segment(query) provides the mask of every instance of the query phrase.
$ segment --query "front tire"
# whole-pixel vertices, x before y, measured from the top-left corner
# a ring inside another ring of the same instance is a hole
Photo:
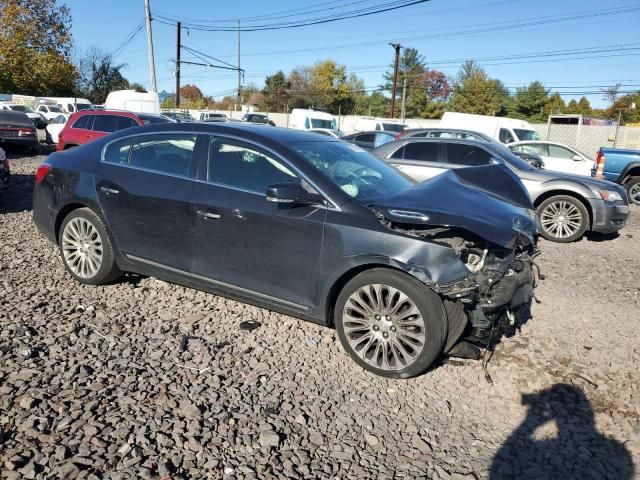
[[[376,268],[359,274],[347,283],[338,297],[334,312],[334,323],[339,338],[344,348],[355,361],[366,370],[378,375],[391,378],[410,378],[425,372],[443,351],[447,329],[447,317],[443,302],[438,295],[414,278],[402,273],[388,269]]]
[[[541,233],[544,238],[550,241],[561,243],[567,243],[575,241],[582,237],[589,225],[589,215],[585,206],[577,199],[573,197],[564,195],[558,195],[545,200],[537,209],[537,214],[540,220],[541,229]]]
[[[640,205],[640,177],[637,176],[629,178],[625,183],[624,186],[628,193],[628,197],[630,202],[636,205]]]
[[[102,221],[95,212],[88,208],[80,208],[69,213],[61,225],[59,236],[59,247],[61,256],[66,269],[76,280],[84,284],[97,285],[107,283],[119,277],[121,273],[115,262],[114,251],[105,227]]]

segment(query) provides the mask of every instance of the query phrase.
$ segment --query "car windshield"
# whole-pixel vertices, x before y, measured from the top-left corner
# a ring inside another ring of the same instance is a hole
[[[50,106],[48,107],[50,112],[59,113],[63,113],[62,109],[60,107],[54,106]]]
[[[142,121],[145,125],[150,124],[172,123],[172,120],[166,117],[158,115],[152,115],[138,114],[138,116]]]
[[[531,141],[540,140],[540,138],[537,132],[532,130],[517,129],[513,129],[520,141]]]
[[[495,142],[488,142],[484,145],[498,155],[496,156],[501,159],[509,166],[518,170],[530,171],[538,169],[530,164],[530,163],[513,153],[509,148],[502,144]]]
[[[321,119],[315,118],[311,118],[311,128],[319,128],[334,129],[335,127],[335,122],[332,120]]]
[[[395,132],[400,132],[406,129],[408,125],[396,123],[382,123],[383,130]]]
[[[27,113],[34,113],[33,109],[30,108],[30,107],[23,105],[15,105],[10,107],[12,110]]]
[[[401,192],[413,186],[414,182],[389,165],[355,145],[339,141],[327,141],[323,142],[293,142],[289,145],[303,157],[316,169],[350,196],[365,204],[370,203],[376,199],[390,196]]]

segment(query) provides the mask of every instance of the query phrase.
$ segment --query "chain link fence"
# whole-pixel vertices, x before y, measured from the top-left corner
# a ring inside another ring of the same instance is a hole
[[[611,125],[574,125],[552,124],[535,124],[534,127],[538,133],[541,139],[565,144],[574,147],[586,155],[595,159],[597,152],[600,147],[610,147],[632,149],[640,149],[640,127],[631,127]]]

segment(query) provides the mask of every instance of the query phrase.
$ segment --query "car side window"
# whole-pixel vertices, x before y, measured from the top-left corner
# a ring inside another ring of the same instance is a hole
[[[501,128],[499,132],[499,138],[500,142],[505,143],[510,143],[516,140],[514,138],[513,136],[509,130],[504,128]]]
[[[104,132],[110,133],[116,131],[116,127],[117,117],[113,115],[96,115],[94,120],[92,129],[93,131]]]
[[[414,143],[405,144],[404,159],[407,160],[438,162],[438,143],[430,142],[418,142]]]
[[[58,115],[55,119],[53,123],[56,124],[62,124],[66,123],[66,118],[62,115]]]
[[[214,183],[252,192],[264,194],[269,186],[278,183],[297,183],[301,180],[289,167],[279,160],[249,144],[234,140],[218,137],[210,137],[207,173],[207,180]]]
[[[447,162],[451,164],[466,166],[477,166],[490,164],[491,154],[483,149],[472,145],[458,144],[447,144]]]
[[[389,158],[399,159],[403,159],[404,157],[404,152],[405,148],[403,145],[402,147],[396,150]]]
[[[567,159],[571,159],[575,154],[568,149],[559,146],[553,145],[549,145],[549,156],[558,158]]]
[[[131,147],[129,162],[131,166],[168,174],[183,176],[189,176],[190,164],[197,136],[190,134],[175,134],[164,134],[146,135],[134,137]]]
[[[129,117],[121,116],[117,116],[116,130],[122,130],[127,128],[136,127],[140,125],[133,119]]]
[[[93,116],[91,115],[83,115],[75,121],[72,127],[72,128],[81,129],[90,129],[91,119],[92,121]]]
[[[47,108],[44,106],[40,106],[38,109],[39,112],[45,112],[45,113],[47,112]]]
[[[545,156],[546,152],[544,146],[540,144],[522,144],[513,148],[517,151],[534,155],[540,155]]]
[[[106,147],[103,159],[105,162],[123,165],[127,165],[129,162],[129,156],[132,139],[130,136],[129,138],[121,139],[114,142],[110,144]]]

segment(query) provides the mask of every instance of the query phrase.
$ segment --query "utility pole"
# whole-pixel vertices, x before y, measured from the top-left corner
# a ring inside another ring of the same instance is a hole
[[[402,120],[405,121],[405,110],[406,90],[406,86],[407,82],[406,75],[403,80],[402,99],[401,108],[401,112]]]
[[[395,104],[397,88],[398,64],[399,60],[399,56],[401,45],[398,43],[395,44],[391,43],[390,44],[395,50],[394,73],[393,84],[392,88],[391,111],[391,118],[395,118]]]
[[[180,105],[180,75],[181,61],[180,57],[181,53],[181,22],[177,22],[177,28],[176,59],[176,99],[175,103],[177,109]]]
[[[146,29],[147,33],[148,51],[149,56],[150,76],[150,88],[152,92],[157,92],[157,88],[155,72],[154,54],[153,45],[151,22],[150,5],[150,0],[145,0]]]
[[[238,77],[237,84],[238,82],[237,91],[237,98],[238,110],[240,109],[241,101],[241,73],[242,75],[240,60],[240,20],[238,20],[237,25],[237,59]]]

